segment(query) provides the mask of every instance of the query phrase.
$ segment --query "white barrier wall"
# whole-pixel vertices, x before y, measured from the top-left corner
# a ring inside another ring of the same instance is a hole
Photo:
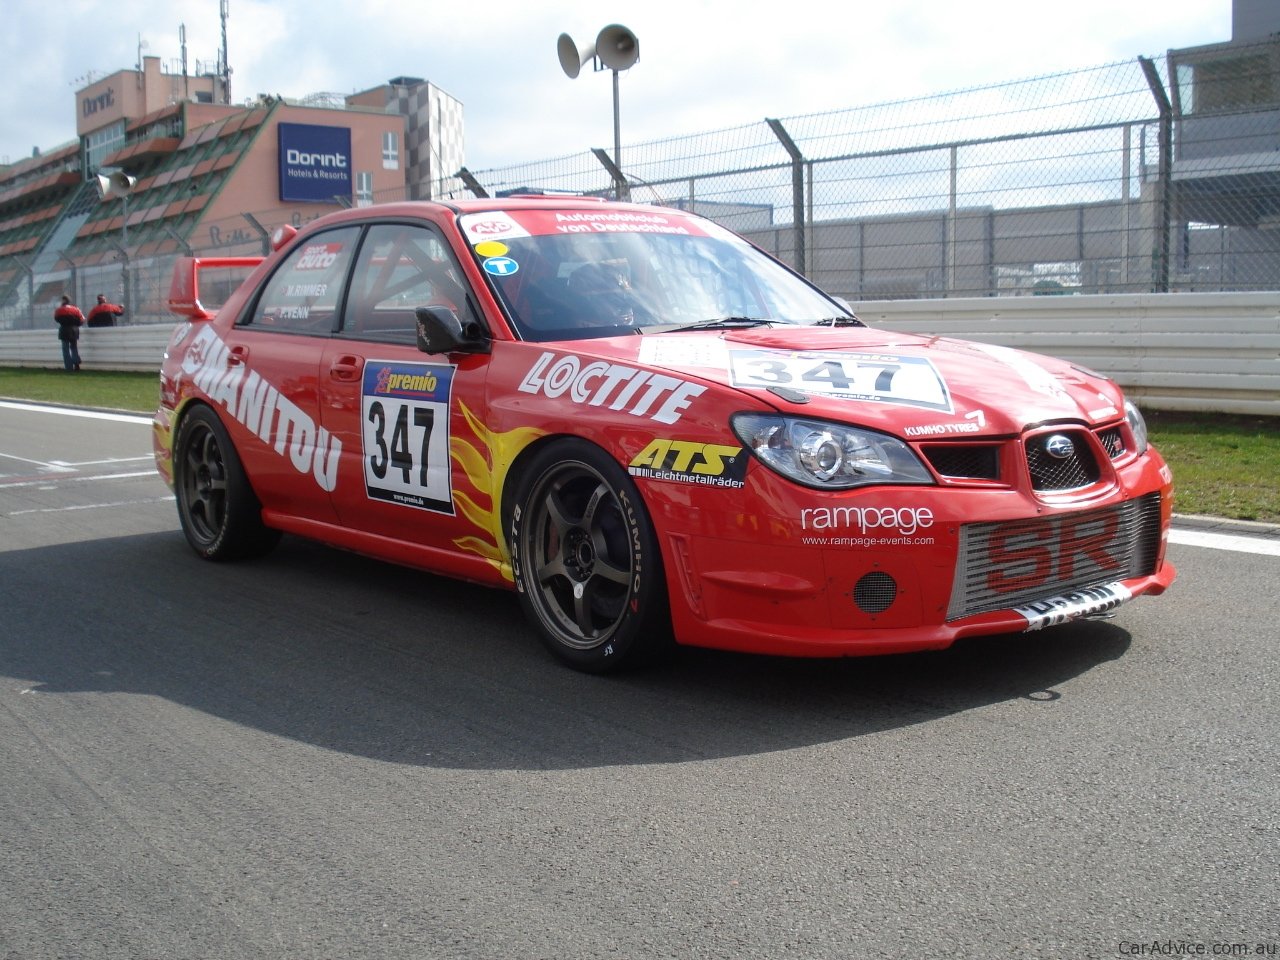
[[[880,301],[853,304],[859,318],[872,325],[906,332],[941,335],[1015,347],[1064,358],[1113,377],[1142,408],[1280,415],[1280,293],[1191,294],[1067,296]]]
[[[1209,411],[1280,416],[1280,293],[1235,293],[995,298],[878,301],[853,304],[858,316],[871,325],[907,332],[942,335],[1016,347],[1066,358],[1115,378],[1139,405],[1151,409]],[[83,330],[79,347],[86,369],[158,370],[172,326],[160,324]],[[0,331],[0,366],[61,367],[61,351],[52,321],[44,331]]]
[[[82,328],[79,344],[83,367],[87,369],[158,371],[174,325],[163,324],[99,328]],[[51,319],[48,330],[0,331],[0,366],[14,367],[63,368],[62,354],[56,328]]]

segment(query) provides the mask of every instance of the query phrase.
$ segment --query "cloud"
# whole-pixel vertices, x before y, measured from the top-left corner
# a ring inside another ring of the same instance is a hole
[[[562,0],[552,8],[539,4],[405,4],[401,1],[228,0],[227,38],[233,98],[239,102],[263,92],[298,97],[317,92],[352,93],[404,74],[427,78],[464,102],[468,165],[480,169],[612,146],[612,77],[586,69],[575,81],[563,76],[554,51],[561,31],[584,43],[609,22],[623,22],[640,37],[640,62],[620,77],[620,117],[624,143],[695,134],[700,131],[937,93],[1111,62],[1231,38],[1231,0],[1081,0],[1050,6],[1007,0],[958,5],[951,0],[908,0],[893,4],[810,3],[802,9],[760,0],[656,0],[619,9],[595,0]],[[218,0],[174,0],[161,8],[151,0],[72,0],[62,3],[10,0],[0,46],[6,69],[0,104],[6,122],[0,134],[0,155],[15,159],[75,139],[75,92],[90,69],[103,75],[134,65],[139,55],[158,56],[172,72],[181,72],[180,23],[186,27],[188,69],[215,63],[221,42]]]

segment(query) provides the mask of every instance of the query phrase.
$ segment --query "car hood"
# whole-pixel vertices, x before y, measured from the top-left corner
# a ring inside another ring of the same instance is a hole
[[[1049,357],[1006,347],[934,336],[928,337],[866,327],[762,327],[743,330],[660,334],[595,341],[602,354],[729,386],[787,413],[854,423],[915,437],[975,434],[1013,434],[1035,424],[1065,420],[1097,424],[1121,416],[1124,398],[1116,383],[1086,368]]]

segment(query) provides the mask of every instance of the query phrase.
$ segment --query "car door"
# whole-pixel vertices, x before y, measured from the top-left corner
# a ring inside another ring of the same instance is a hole
[[[328,345],[321,364],[324,425],[342,445],[333,505],[343,526],[441,554],[431,560],[432,565],[453,568],[446,555],[492,552],[476,540],[493,541],[486,518],[477,526],[477,512],[488,515],[487,474],[474,466],[485,458],[466,456],[466,448],[484,444],[475,433],[481,419],[488,355],[426,355],[417,348],[415,309],[438,306],[475,321],[479,316],[464,286],[463,274],[436,227],[422,222],[373,223],[366,233],[353,269],[340,331]]]
[[[255,490],[267,514],[275,513],[328,523],[337,521],[330,495],[336,481],[339,445],[324,425],[322,418],[320,364],[337,324],[344,282],[361,232],[357,225],[318,233],[294,249],[269,276],[229,332],[224,364],[234,374],[221,382],[235,382],[235,395],[225,406],[234,419],[233,434]]]

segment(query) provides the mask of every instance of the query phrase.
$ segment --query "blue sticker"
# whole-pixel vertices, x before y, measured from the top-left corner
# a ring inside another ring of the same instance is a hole
[[[503,256],[501,257],[492,257],[483,261],[483,269],[492,275],[499,276],[508,276],[514,274],[518,271],[519,267],[518,263],[514,260],[508,257]]]

